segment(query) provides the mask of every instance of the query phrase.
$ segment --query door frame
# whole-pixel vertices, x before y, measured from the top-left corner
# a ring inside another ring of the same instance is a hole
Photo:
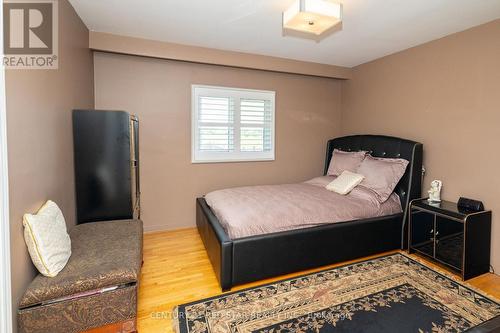
[[[5,83],[5,68],[0,65],[0,333],[12,333],[12,319],[11,270],[10,243],[9,195],[8,170],[7,133],[7,125]],[[3,6],[0,6],[0,54],[3,55]]]

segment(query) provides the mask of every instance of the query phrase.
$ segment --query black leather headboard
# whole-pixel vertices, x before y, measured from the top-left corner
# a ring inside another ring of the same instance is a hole
[[[409,163],[405,173],[396,187],[395,192],[399,195],[406,218],[409,201],[421,197],[422,188],[422,167],[423,147],[421,143],[395,137],[376,135],[355,135],[348,136],[336,138],[328,141],[326,154],[324,174],[326,175],[334,149],[346,151],[358,151],[362,150],[367,151],[374,157],[396,158],[403,158],[409,161]]]

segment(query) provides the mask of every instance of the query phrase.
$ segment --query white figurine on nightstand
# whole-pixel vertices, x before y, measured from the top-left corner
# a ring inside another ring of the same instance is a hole
[[[432,203],[436,203],[441,202],[440,194],[442,186],[442,181],[438,180],[434,180],[431,182],[431,186],[429,191],[428,192],[429,196],[428,201]]]

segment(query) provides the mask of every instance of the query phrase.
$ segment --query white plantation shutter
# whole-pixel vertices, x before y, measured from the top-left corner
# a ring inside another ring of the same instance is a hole
[[[234,150],[234,100],[231,98],[200,96],[198,99],[199,120],[198,118],[198,146],[200,151],[213,152],[230,152]]]
[[[240,102],[240,121],[241,125],[240,130],[240,147],[241,151],[250,152],[268,152],[272,150],[272,122],[271,101],[267,100],[256,100],[242,99]]]
[[[192,162],[254,161],[259,160],[274,160],[274,104],[275,92],[193,85],[192,104],[193,109],[192,122]]]

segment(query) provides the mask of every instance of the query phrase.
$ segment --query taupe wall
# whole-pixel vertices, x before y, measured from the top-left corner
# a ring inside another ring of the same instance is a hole
[[[106,33],[90,31],[89,45],[92,50],[104,52],[123,54],[143,56],[161,59],[177,60],[197,63],[228,66],[240,68],[266,70],[275,72],[299,74],[340,79],[347,79],[351,77],[351,69],[346,67],[302,61],[276,57],[194,46],[185,45],[117,35]]]
[[[122,109],[138,115],[140,120],[141,181],[143,218],[146,231],[195,226],[195,198],[214,189],[243,185],[267,184],[302,181],[322,174],[326,140],[339,135],[340,123],[340,81],[330,79],[190,63],[102,53],[96,53],[94,59],[95,66],[96,108],[105,109]],[[191,84],[205,84],[276,91],[276,160],[272,162],[197,164],[190,163],[191,145]]]
[[[500,182],[498,175],[500,160],[499,148],[500,136],[500,19],[490,23],[431,42],[354,68],[352,80],[342,82],[342,130],[343,134],[360,133],[378,133],[405,137],[423,142],[427,174],[425,180],[426,190],[433,179],[440,179],[444,181],[443,198],[456,201],[460,195],[484,200],[486,207],[493,210],[492,264],[500,272]]]
[[[7,70],[6,75],[7,127],[9,160],[10,206],[11,248],[12,258],[12,283],[14,324],[16,328],[15,315],[18,301],[27,286],[34,276],[35,270],[27,252],[23,237],[22,216],[25,212],[35,212],[49,198],[58,203],[62,209],[69,227],[75,224],[75,215],[71,112],[73,108],[93,108],[93,62],[92,55],[88,48],[88,31],[67,0],[60,0],[59,5],[59,70]]]

